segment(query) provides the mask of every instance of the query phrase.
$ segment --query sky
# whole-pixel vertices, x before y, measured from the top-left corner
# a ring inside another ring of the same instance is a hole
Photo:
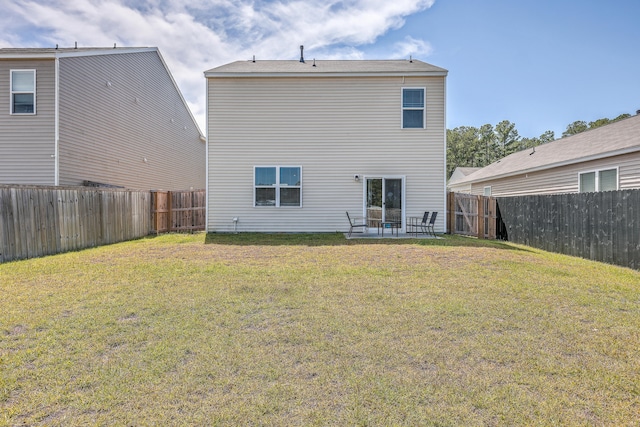
[[[608,2],[587,0],[208,0],[0,0],[0,47],[74,47],[111,47],[114,43],[123,47],[155,46],[159,49],[201,129],[205,130],[205,86],[204,71],[236,60],[263,59],[299,59],[299,45],[305,45],[305,59],[395,59],[412,57],[449,70],[447,81],[447,127],[494,125],[503,120],[514,122],[521,137],[535,137],[550,129],[558,139],[569,123],[579,120],[593,121],[603,117],[612,118],[624,113],[635,114],[640,107],[640,0],[612,0]]]

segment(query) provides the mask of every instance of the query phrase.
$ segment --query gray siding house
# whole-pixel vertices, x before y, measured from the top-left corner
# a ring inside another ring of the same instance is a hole
[[[157,48],[114,48],[0,49],[0,102],[4,100],[6,108],[0,108],[0,184],[59,185],[82,185],[86,181],[138,189],[163,189],[168,190],[205,188],[205,140]]]
[[[468,188],[470,193],[497,196],[515,196],[541,194],[589,192],[631,189],[640,188],[640,114],[614,123],[590,130],[529,149],[514,153],[494,163],[455,181],[453,188]]]
[[[426,210],[441,212],[435,231],[443,231],[446,205],[445,170],[445,122],[446,70],[417,60],[293,61],[238,61],[206,71],[208,133],[207,232],[249,231],[266,232],[332,232],[349,230],[346,212],[373,220],[400,220],[404,230],[408,216],[421,216]]]

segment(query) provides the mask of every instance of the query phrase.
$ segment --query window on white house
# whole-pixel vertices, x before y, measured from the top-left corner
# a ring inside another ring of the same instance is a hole
[[[426,117],[425,110],[425,98],[426,88],[402,88],[402,128],[425,128]]]
[[[483,195],[486,196],[491,196],[492,194],[492,187],[490,186],[485,186],[483,190]]]
[[[262,166],[254,168],[254,206],[291,207],[301,207],[301,167],[297,166]]]
[[[599,170],[581,173],[579,175],[579,192],[613,191],[618,190],[618,169],[616,168],[611,169]]]
[[[10,110],[11,114],[35,114],[36,110],[36,98],[35,94],[36,86],[36,70],[11,70],[10,75]]]

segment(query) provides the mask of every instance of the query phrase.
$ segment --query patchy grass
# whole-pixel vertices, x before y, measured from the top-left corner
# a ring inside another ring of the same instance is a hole
[[[636,425],[640,408],[640,272],[513,245],[448,236],[441,240],[346,241],[341,235],[198,235],[162,236],[61,255],[0,265],[0,425],[438,425]]]

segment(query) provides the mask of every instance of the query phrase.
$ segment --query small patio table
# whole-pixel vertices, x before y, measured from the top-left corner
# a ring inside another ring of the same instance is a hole
[[[385,228],[387,228],[391,229],[392,237],[394,228],[396,231],[396,235],[397,237],[399,232],[398,230],[403,227],[401,221],[382,221],[378,223],[379,227],[378,228],[378,234],[380,234],[380,229],[382,229],[382,237],[384,237],[384,232]]]

